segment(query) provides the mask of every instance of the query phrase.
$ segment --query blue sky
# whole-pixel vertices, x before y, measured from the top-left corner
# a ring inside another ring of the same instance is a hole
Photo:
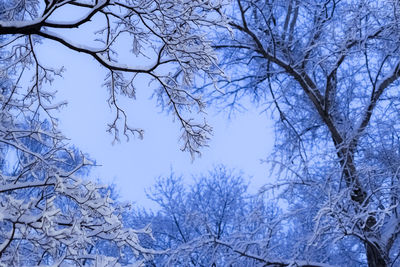
[[[106,125],[113,119],[113,115],[107,103],[107,90],[102,86],[106,72],[93,59],[88,56],[73,52],[62,46],[51,41],[45,41],[42,46],[38,48],[42,63],[55,67],[65,66],[66,70],[61,77],[56,78],[51,88],[58,91],[57,101],[67,100],[69,105],[56,114],[60,119],[60,129],[73,144],[96,160],[102,167],[96,167],[92,172],[91,178],[97,178],[106,183],[114,182],[119,190],[122,199],[133,201],[144,207],[153,207],[152,203],[145,197],[144,189],[152,185],[156,177],[169,174],[171,170],[178,174],[182,174],[187,178],[186,182],[190,183],[190,176],[206,172],[211,169],[217,164],[224,164],[228,167],[243,171],[247,177],[252,177],[249,191],[254,192],[263,184],[270,181],[268,166],[261,163],[261,159],[265,159],[271,150],[273,143],[273,132],[268,115],[262,112],[262,107],[258,108],[249,103],[246,112],[236,114],[229,121],[227,114],[211,108],[207,109],[209,122],[214,129],[212,138],[209,143],[209,147],[202,149],[202,157],[192,161],[188,153],[181,152],[179,143],[180,127],[178,123],[174,123],[172,116],[164,113],[157,107],[155,99],[150,99],[154,89],[145,82],[138,87],[136,100],[128,99],[121,99],[120,103],[127,111],[131,125],[145,130],[144,140],[132,137],[128,143],[125,138],[121,138],[121,142],[112,146],[112,136],[106,132]]]

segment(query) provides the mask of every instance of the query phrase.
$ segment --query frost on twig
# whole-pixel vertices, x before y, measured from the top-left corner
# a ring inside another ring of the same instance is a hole
[[[152,251],[144,248],[139,243],[139,235],[151,235],[150,230],[140,231],[124,227],[118,203],[114,203],[109,193],[110,189],[82,178],[93,163],[75,150],[68,147],[63,136],[57,130],[54,124],[43,119],[47,112],[39,111],[37,106],[24,105],[24,101],[13,96],[4,98],[0,102],[3,107],[0,111],[0,151],[2,159],[0,173],[0,263],[11,266],[23,265],[28,266],[40,265],[93,264],[97,262],[120,262],[125,260],[141,262],[151,257]],[[127,250],[137,255],[136,260],[122,258],[121,250]],[[115,250],[114,257],[105,257],[104,245]],[[5,96],[13,84],[5,81],[1,85]]]
[[[199,153],[199,149],[206,144],[210,128],[205,126],[199,127],[202,120],[204,105],[192,88],[195,84],[194,78],[200,73],[213,78],[223,73],[217,66],[217,58],[206,35],[210,27],[226,25],[226,18],[218,12],[225,3],[221,0],[206,1],[202,0],[190,1],[175,1],[171,0],[155,1],[99,0],[101,1],[49,1],[21,2],[15,1],[4,7],[0,17],[0,35],[9,37],[2,44],[3,48],[10,51],[7,61],[17,72],[24,66],[32,66],[34,75],[32,90],[39,96],[42,91],[43,84],[52,80],[51,74],[57,74],[51,68],[41,65],[41,55],[36,53],[36,47],[49,40],[55,41],[76,52],[87,54],[108,71],[104,84],[109,94],[108,102],[116,116],[108,126],[108,130],[114,137],[115,142],[120,140],[120,133],[127,137],[134,135],[143,136],[143,130],[129,126],[128,115],[117,101],[121,96],[134,97],[138,86],[138,73],[157,81],[159,87],[162,88],[160,97],[167,99],[164,103],[180,121],[183,134],[183,150],[190,152],[192,156]],[[58,29],[72,29],[93,24],[100,25],[98,30],[91,36],[99,46],[88,46],[85,41],[64,36]],[[127,65],[120,57],[121,43],[130,43],[130,52],[134,55]],[[56,13],[68,9],[86,11],[83,15],[76,16],[71,12],[69,20],[58,19]],[[183,110],[181,105],[187,105]],[[145,65],[140,63],[146,61]]]

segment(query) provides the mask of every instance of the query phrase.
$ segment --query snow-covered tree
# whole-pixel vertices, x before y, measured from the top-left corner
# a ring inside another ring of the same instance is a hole
[[[206,142],[211,129],[202,118],[196,118],[204,110],[204,104],[192,87],[197,74],[205,75],[213,79],[222,72],[217,68],[217,59],[203,30],[211,26],[224,26],[224,18],[216,13],[222,6],[222,1],[128,0],[45,0],[35,1],[0,0],[0,76],[1,82],[0,109],[0,146],[1,158],[0,179],[0,262],[8,266],[58,265],[88,265],[105,266],[129,263],[140,264],[150,258],[154,251],[143,248],[139,243],[140,235],[150,236],[150,230],[145,226],[142,231],[124,227],[120,217],[125,208],[113,202],[105,188],[83,178],[84,169],[92,163],[68,146],[65,137],[57,130],[57,120],[53,112],[65,103],[53,103],[55,93],[49,89],[54,77],[62,75],[62,63],[56,66],[43,65],[45,54],[38,52],[40,46],[56,42],[75,52],[85,54],[99,63],[107,72],[104,85],[109,93],[108,103],[115,113],[115,118],[109,125],[108,129],[118,141],[121,133],[127,137],[131,134],[142,136],[143,130],[128,126],[127,114],[119,104],[119,96],[134,98],[139,77],[147,76],[159,85],[156,94],[161,105],[173,114],[182,127],[183,150],[190,152],[193,157]],[[126,64],[118,54],[128,42],[135,59]],[[94,26],[96,33],[86,33],[84,40],[74,34],[75,30]],[[28,75],[32,77],[31,82],[27,82]]]
[[[151,223],[154,239],[143,238],[142,242],[146,247],[165,252],[154,257],[153,262],[154,266],[249,266],[264,265],[268,263],[260,256],[265,254],[284,257],[280,246],[285,239],[280,236],[284,220],[280,216],[280,210],[272,202],[268,204],[261,198],[247,194],[247,186],[242,175],[227,169],[223,166],[219,166],[206,174],[195,177],[190,187],[185,186],[183,178],[173,173],[167,177],[158,179],[156,183],[148,192],[148,197],[157,203],[160,208],[156,213],[138,209],[133,213],[125,214],[126,224],[139,228]]]
[[[127,250],[139,257],[132,259],[137,264],[150,257],[149,252],[139,244],[139,234],[147,235],[151,234],[148,228],[136,230],[123,226],[121,214],[124,207],[115,204],[108,194],[107,189],[83,178],[85,166],[93,164],[75,151],[68,148],[64,137],[54,128],[49,128],[49,123],[40,120],[38,115],[27,110],[29,105],[10,97],[12,89],[9,82],[3,82],[1,87],[2,95],[0,102],[2,108],[0,114],[0,151],[1,155],[0,182],[0,263],[9,266],[24,266],[47,265],[63,266],[72,265],[92,265],[101,266],[125,260],[122,251]],[[108,244],[109,250],[113,249],[118,252],[110,255],[96,248],[102,243]]]
[[[134,98],[137,85],[136,81],[142,76],[147,76],[159,85],[155,94],[163,107],[172,113],[180,124],[182,129],[182,150],[189,151],[193,157],[208,140],[211,129],[203,119],[201,114],[204,109],[204,104],[192,85],[197,74],[205,75],[214,80],[221,72],[217,66],[217,58],[208,40],[206,31],[217,25],[223,26],[226,20],[216,12],[223,6],[223,0],[198,0],[194,1],[178,0],[58,0],[21,1],[20,0],[2,1],[5,7],[0,14],[0,35],[9,37],[0,44],[0,46],[11,51],[7,57],[2,59],[5,66],[14,68],[19,74],[29,66],[34,68],[33,82],[28,91],[27,97],[39,103],[45,111],[55,107],[45,102],[52,95],[43,90],[44,83],[52,81],[53,76],[61,74],[62,69],[43,65],[42,60],[47,55],[37,53],[38,47],[52,41],[56,42],[75,52],[88,55],[108,71],[104,84],[109,94],[108,103],[115,113],[115,118],[108,126],[108,131],[113,134],[117,141],[120,137],[120,130],[127,137],[131,134],[141,137],[144,130],[128,126],[127,115],[119,103],[119,95]],[[135,57],[127,63],[117,55],[128,44]],[[73,32],[85,27],[95,27],[96,33],[86,33],[85,39]]]
[[[114,202],[107,187],[101,186],[85,178],[88,167],[94,164],[74,149],[70,148],[65,138],[57,128],[57,121],[52,111],[63,105],[51,102],[54,94],[46,88],[46,83],[52,81],[54,75],[59,75],[60,71],[41,65],[39,55],[35,53],[35,46],[45,39],[38,34],[17,32],[13,33],[9,29],[25,29],[40,21],[39,12],[44,13],[42,23],[52,23],[51,14],[59,8],[70,5],[98,11],[99,2],[57,1],[0,1],[0,38],[1,42],[0,55],[0,159],[0,264],[7,266],[29,266],[42,265],[69,266],[73,265],[116,266],[120,264],[144,264],[155,252],[141,246],[138,241],[141,235],[152,236],[148,227],[137,230],[124,226],[121,213],[127,211],[127,207]],[[114,97],[118,90],[128,94],[129,86],[122,83],[122,75],[114,64],[110,69],[109,84],[110,94]],[[104,55],[99,52],[94,56],[104,63],[112,64],[111,43],[107,43]],[[172,92],[178,88],[169,83],[167,76],[152,74],[164,84],[165,92]],[[168,47],[164,46],[156,60],[156,65],[168,64],[169,60],[163,60],[162,51]],[[32,84],[28,85],[24,82],[24,74],[33,70]],[[122,34],[110,29],[107,36],[115,41],[116,35]],[[118,17],[116,13],[104,11],[106,17],[111,16]],[[121,109],[117,109],[117,117],[124,113]],[[104,0],[102,8],[112,2]],[[141,8],[151,8],[141,3]],[[121,18],[121,25],[115,27],[120,28],[125,18]],[[181,58],[183,64],[191,65]],[[173,20],[169,16],[163,20]],[[41,30],[49,29],[46,25]],[[86,17],[88,22],[92,15]],[[187,73],[192,70],[188,66]]]
[[[285,211],[282,199],[278,202],[269,196],[261,194],[248,194],[248,189],[242,174],[229,170],[223,166],[219,166],[206,174],[195,177],[190,186],[185,185],[183,178],[172,173],[169,177],[159,178],[149,192],[148,197],[157,203],[160,209],[155,212],[137,208],[134,212],[128,212],[123,215],[125,223],[135,228],[141,228],[151,223],[154,240],[147,237],[141,238],[141,245],[161,252],[148,263],[153,266],[288,266],[315,267],[340,266],[359,266],[361,252],[355,239],[341,240],[328,243],[323,246],[315,248],[310,246],[304,236],[311,233],[314,224],[310,218],[313,213],[300,206],[297,210]]]
[[[400,228],[399,205],[399,108],[400,100],[398,92],[400,71],[399,43],[400,1],[346,1],[328,0],[324,1],[304,0],[236,0],[230,7],[225,9],[232,31],[220,35],[214,47],[223,53],[223,66],[231,79],[219,81],[219,90],[213,96],[225,106],[234,107],[240,97],[249,96],[272,113],[277,122],[275,153],[271,160],[280,170],[279,182],[265,189],[279,188],[280,196],[288,201],[289,211],[299,213],[299,223],[310,222],[314,227],[304,227],[297,233],[303,238],[304,248],[297,253],[297,258],[309,257],[320,262],[331,262],[329,251],[325,258],[308,254],[306,250],[321,249],[332,243],[343,242],[342,250],[360,252],[347,264],[375,266],[394,266],[399,264],[399,238]]]

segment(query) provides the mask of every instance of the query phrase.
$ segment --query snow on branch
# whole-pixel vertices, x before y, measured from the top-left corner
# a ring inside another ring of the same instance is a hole
[[[187,1],[102,0],[100,1],[39,1],[22,4],[17,2],[4,10],[0,18],[0,35],[5,36],[8,41],[4,42],[4,48],[10,51],[8,61],[17,69],[27,65],[36,67],[33,89],[39,97],[42,93],[42,87],[45,82],[52,80],[52,76],[60,74],[40,64],[42,55],[35,53],[35,47],[50,40],[57,42],[74,51],[88,55],[110,72],[105,82],[112,101],[108,101],[115,113],[115,120],[111,122],[108,131],[114,135],[114,140],[118,142],[120,132],[127,136],[134,134],[142,135],[142,130],[128,126],[128,116],[118,104],[119,94],[131,97],[138,86],[137,74],[142,74],[157,81],[160,87],[169,89],[158,91],[159,97],[169,99],[161,103],[180,120],[184,145],[183,149],[194,155],[199,153],[199,148],[206,144],[211,128],[205,126],[199,127],[199,121],[204,120],[204,104],[194,89],[196,75],[205,74],[211,78],[223,74],[217,66],[218,60],[209,40],[205,37],[210,27],[226,26],[225,17],[218,12],[225,3],[223,0],[203,1],[205,0]],[[86,41],[65,35],[60,29],[70,29],[73,37],[73,30],[86,25],[95,25],[99,29],[91,38],[102,46],[97,48],[86,45]],[[121,43],[132,43],[131,48],[136,59],[128,64],[122,63],[119,57]],[[59,19],[57,14],[65,10],[71,19]],[[73,10],[83,11],[83,14],[75,16]],[[145,60],[149,62],[145,66],[140,63]],[[179,103],[173,98],[180,95]],[[187,108],[177,108],[178,104]],[[14,40],[12,36],[21,36]],[[24,57],[18,51],[24,51]],[[122,127],[123,131],[118,130]]]

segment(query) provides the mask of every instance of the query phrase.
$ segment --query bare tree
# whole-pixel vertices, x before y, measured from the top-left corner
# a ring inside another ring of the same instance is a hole
[[[244,95],[249,95],[272,111],[276,120],[276,147],[274,161],[282,170],[279,184],[272,185],[283,190],[282,197],[287,198],[292,209],[306,207],[314,221],[313,239],[308,239],[309,246],[322,246],[327,243],[356,237],[365,248],[363,257],[357,259],[371,266],[392,266],[398,264],[398,249],[400,226],[399,215],[399,154],[398,91],[400,71],[399,42],[399,1],[370,1],[256,0],[237,0],[225,12],[230,19],[231,33],[220,36],[215,47],[223,53],[223,64],[231,77],[230,81],[221,80],[219,84],[224,93],[216,92],[214,98],[231,107]]]

